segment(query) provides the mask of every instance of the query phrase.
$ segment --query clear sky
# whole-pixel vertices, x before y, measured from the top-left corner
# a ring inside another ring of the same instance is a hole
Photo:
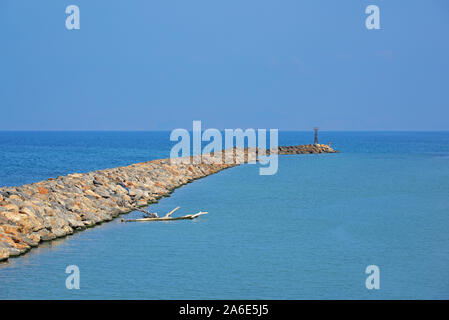
[[[203,120],[203,127],[226,128],[276,128],[287,130],[309,130],[316,125],[325,130],[449,130],[449,0],[370,0],[278,0],[111,0],[0,0],[0,130],[167,130],[179,127],[191,128],[193,120]],[[72,4],[78,5],[81,12],[81,29],[68,31],[65,26],[65,7]],[[365,26],[365,7],[371,4],[379,5],[381,30],[367,30]]]

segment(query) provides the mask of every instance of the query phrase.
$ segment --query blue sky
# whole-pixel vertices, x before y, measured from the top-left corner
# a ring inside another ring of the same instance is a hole
[[[449,130],[449,1],[353,0],[310,0],[304,1],[244,0],[136,1],[46,0],[36,1],[0,0],[0,130],[167,130],[179,127],[191,128],[193,120],[202,120],[204,127],[225,128],[277,128],[285,130],[308,130],[317,124],[324,130]],[[365,25],[365,9],[370,3],[380,6],[381,30],[366,30]],[[66,5],[77,4],[81,12],[81,29],[69,31],[65,29]]]

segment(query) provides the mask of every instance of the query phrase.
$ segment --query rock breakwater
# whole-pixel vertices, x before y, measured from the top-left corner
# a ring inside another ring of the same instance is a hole
[[[338,153],[338,151],[333,149],[333,148],[328,145],[322,144],[309,144],[309,145],[287,146],[280,146],[278,149],[278,154],[284,155],[289,154],[309,154],[330,153]]]
[[[211,156],[201,156],[191,157],[190,163],[171,163],[169,159],[156,160],[127,166],[84,173],[77,173],[50,179],[41,182],[14,187],[0,187],[0,261],[23,254],[43,241],[53,240],[113,219],[121,214],[131,212],[137,207],[144,207],[171,193],[175,189],[190,182],[245,162],[257,161],[257,155],[244,150],[245,158],[243,162],[239,160],[234,149],[232,160],[222,163]],[[335,150],[326,145],[304,145],[289,147],[279,147],[278,154],[334,153]]]

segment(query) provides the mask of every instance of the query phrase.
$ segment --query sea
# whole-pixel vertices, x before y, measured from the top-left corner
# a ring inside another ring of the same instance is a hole
[[[259,164],[247,164],[225,170],[176,189],[172,194],[148,208],[162,215],[178,206],[182,207],[173,215],[206,211],[210,213],[193,220],[151,223],[123,223],[118,219],[55,241],[43,243],[26,254],[0,264],[0,299],[449,299],[449,132],[343,132],[319,131],[320,143],[330,143],[340,154],[279,155],[278,172],[273,175],[259,175]],[[0,132],[0,186],[17,186],[77,172],[86,172],[168,157],[174,142],[170,141],[170,132]],[[279,131],[279,145],[294,145],[313,143],[313,132]],[[68,289],[69,266],[76,266],[79,271],[80,289]],[[375,288],[367,284],[374,275],[379,282]],[[121,217],[128,218],[140,217],[141,213],[133,212]],[[377,266],[376,274],[371,273],[369,266]]]

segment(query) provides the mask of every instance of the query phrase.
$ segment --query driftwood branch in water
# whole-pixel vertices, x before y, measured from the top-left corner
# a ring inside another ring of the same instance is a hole
[[[152,218],[158,218],[158,217],[157,213],[152,213],[146,210],[139,208],[133,208],[131,209],[136,210],[144,213],[147,217]]]
[[[157,221],[172,221],[177,220],[194,219],[200,216],[209,213],[207,212],[203,212],[201,211],[195,214],[191,214],[179,217],[171,217],[172,212],[173,213],[181,207],[177,207],[170,212],[169,212],[164,216],[159,218],[156,214],[156,217],[151,217],[138,219],[134,219],[126,220],[122,219],[122,222],[136,222]],[[140,209],[138,210],[141,211],[147,214],[150,212]]]
[[[174,212],[180,208],[179,206],[177,207],[165,215],[164,218],[166,218],[170,217],[170,215],[174,213]]]

